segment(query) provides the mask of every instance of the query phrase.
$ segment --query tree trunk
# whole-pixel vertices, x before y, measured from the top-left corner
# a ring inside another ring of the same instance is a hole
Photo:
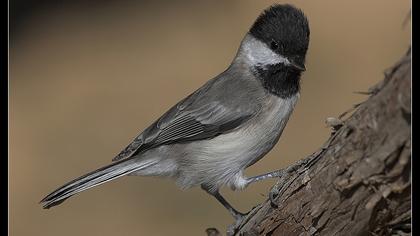
[[[287,174],[279,180],[270,193],[271,199],[264,202],[254,208],[243,221],[235,235],[285,235],[289,236],[320,235],[411,235],[411,48],[400,61],[385,73],[385,79],[367,92],[370,96],[365,102],[357,105],[355,110],[349,118],[342,122],[337,119],[330,120],[336,130],[323,147],[309,157],[286,169]]]

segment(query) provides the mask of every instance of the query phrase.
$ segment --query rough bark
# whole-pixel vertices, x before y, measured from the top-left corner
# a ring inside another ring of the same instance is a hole
[[[411,235],[411,49],[405,56],[384,74],[386,78],[367,92],[369,98],[364,102],[357,105],[353,113],[342,122],[333,122],[336,129],[325,145],[313,154],[287,169],[288,174],[281,178],[273,188],[270,194],[272,202],[268,200],[255,207],[241,223],[236,235],[285,235],[290,236],[301,235]]]

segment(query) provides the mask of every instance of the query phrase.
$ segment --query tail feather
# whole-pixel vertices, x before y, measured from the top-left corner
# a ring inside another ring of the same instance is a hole
[[[127,175],[131,173],[148,167],[156,163],[152,160],[140,161],[137,159],[127,159],[122,161],[113,163],[107,166],[101,168],[78,178],[64,185],[48,195],[43,199],[41,201],[45,210],[53,206],[57,205],[61,203],[68,198],[80,192],[115,179],[119,177]]]

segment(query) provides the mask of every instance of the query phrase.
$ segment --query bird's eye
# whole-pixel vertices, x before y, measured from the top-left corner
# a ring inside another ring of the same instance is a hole
[[[272,39],[270,46],[271,49],[273,50],[277,50],[279,46],[277,42],[273,40]]]

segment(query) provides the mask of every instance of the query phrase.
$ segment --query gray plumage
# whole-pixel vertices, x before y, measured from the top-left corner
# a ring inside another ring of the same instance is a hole
[[[300,74],[304,67],[303,62],[306,51],[301,56],[302,46],[296,47],[299,55],[299,64],[291,57],[283,55],[277,51],[272,42],[266,42],[259,37],[260,31],[256,34],[248,33],[244,38],[235,58],[227,70],[205,84],[173,107],[139,135],[122,151],[113,159],[113,163],[70,182],[50,194],[42,200],[45,209],[58,204],[75,194],[95,186],[125,175],[172,177],[181,188],[201,186],[225,205],[234,215],[239,213],[224,202],[218,191],[222,186],[228,186],[234,189],[242,189],[254,180],[242,176],[244,169],[255,163],[271,150],[278,140],[294,108],[299,96],[299,84]],[[263,13],[281,22],[282,17],[289,17],[288,11],[293,11],[293,17],[304,17],[298,23],[307,28],[306,19],[300,11],[287,5],[277,5]],[[254,27],[260,27],[265,24],[257,21]],[[282,29],[282,33],[287,33],[287,29]],[[305,39],[306,47],[309,39]]]

